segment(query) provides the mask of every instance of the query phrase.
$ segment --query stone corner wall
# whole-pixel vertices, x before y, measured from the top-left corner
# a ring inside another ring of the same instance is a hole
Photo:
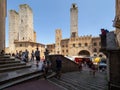
[[[78,68],[78,64],[77,64],[73,61],[71,61],[71,60],[67,58],[62,55],[49,55],[49,60],[50,60],[52,64],[52,68],[55,72],[56,68],[56,60],[58,56],[62,61],[62,71],[63,73],[68,72],[78,71],[79,69]]]

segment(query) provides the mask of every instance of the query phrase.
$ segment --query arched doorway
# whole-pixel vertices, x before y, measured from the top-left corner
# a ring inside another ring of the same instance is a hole
[[[90,56],[90,55],[89,51],[85,50],[83,50],[79,52],[78,55],[81,56]]]

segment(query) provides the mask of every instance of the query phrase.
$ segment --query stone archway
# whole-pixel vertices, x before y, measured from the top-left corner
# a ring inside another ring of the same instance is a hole
[[[77,54],[80,56],[90,56],[90,52],[86,50],[82,50]]]

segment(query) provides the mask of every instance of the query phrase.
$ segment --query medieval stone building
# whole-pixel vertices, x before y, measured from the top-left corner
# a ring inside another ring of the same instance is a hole
[[[27,4],[23,4],[19,6],[19,11],[17,12],[14,10],[10,10],[9,13],[9,50],[6,52],[11,53],[16,53],[17,50],[17,52],[21,51],[25,51],[26,49],[31,53],[33,49],[35,52],[37,46],[41,52],[41,57],[43,57],[44,56],[45,46],[44,44],[37,43],[36,40],[36,32],[34,31],[33,22],[33,13],[31,7],[30,8]]]
[[[103,56],[103,53],[99,52],[100,48],[100,37],[92,37],[91,35],[83,36],[78,36],[78,8],[76,4],[72,4],[71,8],[70,9],[70,17],[71,15],[70,20],[71,18],[70,22],[71,20],[70,25],[70,38],[63,39],[62,36],[62,31],[61,29],[57,29],[55,35],[56,35],[55,38],[55,44],[48,44],[47,46],[48,51],[49,49],[50,54],[61,54],[65,56],[81,56],[79,55],[86,56],[101,56],[99,55]]]

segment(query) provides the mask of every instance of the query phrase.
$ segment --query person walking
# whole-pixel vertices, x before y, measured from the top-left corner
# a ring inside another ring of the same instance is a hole
[[[61,72],[62,64],[62,60],[59,58],[57,58],[56,61],[56,78],[60,79],[61,77]]]
[[[42,70],[44,74],[44,75],[45,80],[48,72],[48,64],[46,60],[43,61]]]
[[[96,67],[93,63],[91,68],[92,70],[93,77],[95,77],[96,71]]]
[[[80,73],[82,70],[82,61],[79,61],[78,65],[80,66],[78,66]]]
[[[25,54],[26,62],[30,61],[29,60],[29,52],[26,48],[25,53]]]
[[[35,55],[34,50],[32,50],[31,55],[31,61],[34,61],[34,57]]]
[[[38,48],[36,48],[35,54],[37,65],[36,63],[37,68],[39,66],[40,58],[40,52]]]

